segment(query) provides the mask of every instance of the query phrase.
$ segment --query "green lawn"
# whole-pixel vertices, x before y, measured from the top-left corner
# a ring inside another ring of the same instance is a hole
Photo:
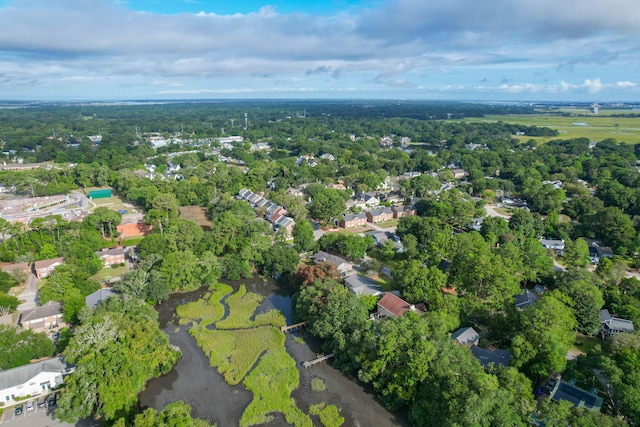
[[[125,266],[114,268],[108,267],[101,270],[95,275],[90,278],[97,281],[100,283],[104,283],[110,281],[108,280],[120,277],[130,270]]]
[[[467,122],[495,122],[500,121],[512,124],[547,127],[558,130],[560,136],[554,137],[535,137],[523,136],[513,137],[525,142],[531,139],[543,142],[547,142],[554,139],[565,139],[585,137],[593,141],[599,141],[610,138],[614,138],[619,142],[625,142],[633,144],[640,143],[640,118],[628,118],[610,117],[605,114],[595,115],[591,114],[581,115],[576,112],[574,116],[557,116],[542,114],[520,115],[488,115],[483,118],[473,118],[463,119]]]
[[[398,225],[398,219],[392,219],[390,220],[378,223],[376,223],[377,226],[383,228],[388,228],[393,227]]]
[[[602,341],[596,337],[586,336],[581,334],[577,334],[574,346],[572,348],[588,354],[592,350],[593,350],[596,345],[602,345]]]

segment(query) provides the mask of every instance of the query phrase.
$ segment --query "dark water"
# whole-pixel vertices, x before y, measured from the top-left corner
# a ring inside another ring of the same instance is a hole
[[[157,307],[161,328],[169,337],[171,344],[180,348],[182,356],[176,365],[168,374],[148,382],[146,390],[138,396],[142,408],[152,407],[160,411],[166,404],[182,399],[193,407],[193,416],[216,423],[218,427],[237,426],[242,413],[253,397],[242,385],[230,386],[216,370],[209,365],[209,360],[188,333],[188,326],[179,326],[175,317],[175,307],[201,298],[207,289],[203,288],[194,292],[172,295],[169,300]],[[367,392],[356,382],[327,363],[320,363],[308,369],[302,367],[302,361],[313,359],[318,349],[314,340],[306,339],[311,344],[299,344],[294,341],[295,334],[288,334],[285,347],[297,363],[300,376],[300,386],[292,394],[298,406],[306,413],[311,404],[322,402],[338,406],[345,421],[345,427],[394,426],[406,426],[406,421],[387,411],[373,395]],[[279,308],[291,323],[291,298],[281,294],[275,284],[259,279],[252,279],[227,283],[235,289],[244,283],[248,291],[257,293],[267,297],[256,313]],[[321,378],[328,388],[322,392],[311,391],[311,381],[313,377]],[[283,426],[287,424],[281,415],[275,414],[271,426]]]

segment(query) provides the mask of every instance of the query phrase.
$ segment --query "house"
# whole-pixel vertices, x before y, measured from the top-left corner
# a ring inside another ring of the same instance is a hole
[[[29,263],[25,262],[19,262],[21,263],[4,264],[0,265],[0,269],[10,274],[17,270],[24,272],[28,277],[31,273],[31,267]]]
[[[607,337],[615,335],[621,332],[628,333],[634,333],[635,331],[634,326],[632,321],[624,319],[613,317],[607,309],[601,309],[600,312],[601,328],[600,332],[602,335],[603,339]]]
[[[364,213],[358,213],[356,214],[348,214],[344,215],[342,219],[339,223],[339,226],[343,228],[353,228],[358,227],[365,226],[367,222],[367,215]]]
[[[0,371],[0,399],[5,404],[9,404],[17,400],[30,396],[35,396],[47,391],[58,387],[63,384],[63,376],[73,371],[61,358],[52,358],[34,363],[2,371]]]
[[[35,273],[38,279],[40,279],[49,276],[56,268],[64,263],[64,257],[58,257],[52,259],[36,261],[34,263],[34,267]]]
[[[508,366],[510,361],[512,357],[511,353],[507,350],[493,349],[485,349],[480,347],[476,345],[471,346],[471,351],[473,355],[481,364],[484,368],[488,368],[490,365],[499,366]]]
[[[467,172],[463,169],[459,168],[453,168],[451,170],[453,174],[455,179],[462,179],[467,176]]]
[[[524,293],[514,296],[514,302],[515,306],[519,309],[523,309],[530,306],[534,304],[538,301],[539,297],[534,293],[525,288]]]
[[[45,332],[50,329],[65,326],[65,324],[62,319],[62,303],[55,301],[50,301],[45,304],[26,311],[21,314],[19,322],[23,329],[28,329],[37,332]]]
[[[287,236],[291,236],[293,232],[295,225],[295,223],[293,219],[287,216],[281,216],[280,219],[274,222],[274,227],[275,231],[277,231],[281,229],[284,229]]]
[[[353,273],[353,265],[347,261],[337,256],[326,253],[327,252],[320,251],[312,256],[312,260],[317,264],[323,262],[327,262],[333,264],[341,275],[345,277],[352,273]]]
[[[477,346],[478,342],[479,342],[480,336],[472,327],[467,327],[463,328],[460,328],[454,332],[450,337],[455,340],[459,343],[463,345],[468,345]]]
[[[380,202],[380,200],[374,195],[364,194],[362,197],[366,206],[371,208],[379,206]]]
[[[562,256],[564,253],[565,245],[564,240],[552,239],[541,239],[540,241],[542,246],[546,249],[552,250],[557,254],[555,255]]]
[[[393,213],[393,217],[397,219],[398,219],[409,216],[414,216],[417,214],[417,210],[413,206],[409,205],[399,205],[401,206],[396,206],[392,208],[391,209]]]
[[[286,191],[286,193],[296,197],[304,197],[304,193],[302,190],[291,187],[289,187]]]
[[[367,221],[373,223],[384,222],[393,219],[394,215],[392,210],[386,207],[385,208],[373,210],[366,213]]]
[[[357,295],[378,295],[383,292],[380,287],[374,280],[360,274],[354,274],[345,278],[345,283],[351,292]]]
[[[123,247],[119,247],[117,248],[106,249],[96,252],[96,253],[103,263],[103,268],[107,268],[111,266],[125,263],[125,251]]]
[[[377,246],[382,247],[387,240],[392,240],[396,252],[403,252],[404,248],[402,243],[398,237],[387,231],[371,231],[366,234],[372,236]]]
[[[93,309],[97,307],[101,302],[106,300],[118,294],[110,288],[103,288],[85,297],[85,303],[88,308]]]
[[[378,318],[382,318],[390,316],[398,317],[403,315],[409,311],[415,311],[426,312],[426,308],[423,304],[413,305],[405,301],[391,292],[386,292],[377,304],[377,314]]]
[[[600,412],[603,402],[603,398],[594,393],[582,389],[569,382],[561,380],[557,381],[550,393],[550,398],[555,401],[564,400],[572,403],[575,408],[583,408]]]
[[[320,159],[325,159],[331,161],[335,161],[335,156],[329,153],[325,153],[320,156]]]
[[[478,218],[473,218],[469,224],[467,224],[467,228],[471,230],[474,230],[480,232],[482,228],[482,224],[483,224],[485,218],[484,217],[480,217]]]
[[[590,260],[592,264],[597,264],[603,258],[613,258],[614,254],[612,249],[606,246],[602,246],[599,242],[588,241],[589,249]]]

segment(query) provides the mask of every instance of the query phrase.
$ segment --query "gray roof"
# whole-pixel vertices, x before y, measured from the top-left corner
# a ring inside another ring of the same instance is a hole
[[[383,292],[379,285],[373,280],[365,276],[359,274],[355,274],[345,278],[345,283],[354,294],[359,295],[377,295]]]
[[[99,251],[95,253],[100,257],[107,255],[113,256],[120,255],[124,255],[125,251],[123,247],[119,247],[121,248],[116,248],[106,249]]]
[[[632,321],[611,316],[611,315],[607,309],[602,309],[600,312],[601,323],[605,324],[609,329],[618,331],[631,333],[635,332],[634,326]]]
[[[20,325],[26,321],[32,322],[38,320],[51,316],[62,314],[62,303],[55,301],[50,301],[45,304],[26,311],[22,313],[20,320]]]
[[[370,214],[375,217],[383,214],[393,214],[393,210],[392,212],[391,208],[385,207],[383,208],[382,208],[370,211]]]
[[[62,358],[53,358],[42,361],[14,368],[6,370],[0,372],[0,390],[6,389],[27,383],[31,379],[42,372],[53,372],[63,374],[68,367],[67,364],[62,361]]]
[[[325,262],[329,262],[337,267],[343,264],[352,265],[349,262],[337,256],[321,251],[313,255],[312,259],[316,263]]]
[[[541,239],[540,241],[542,246],[546,248],[557,248],[564,249],[565,247],[564,240],[552,239]]]
[[[461,328],[457,330],[452,334],[451,338],[456,340],[462,344],[472,344],[476,342],[481,336],[471,327],[467,327],[465,328]]]
[[[530,306],[534,304],[538,301],[539,297],[535,294],[527,289],[525,289],[524,293],[514,296],[514,303],[516,307],[522,309]]]
[[[512,357],[511,353],[507,350],[493,349],[484,349],[480,347],[476,346],[472,346],[471,350],[475,358],[486,368],[492,363],[496,366],[508,366],[510,361]]]
[[[88,308],[94,309],[103,301],[118,294],[110,288],[104,288],[99,290],[85,297],[85,302]]]
[[[344,221],[351,221],[355,219],[366,219],[367,218],[365,213],[361,212],[360,213],[352,214],[348,214],[344,215]]]

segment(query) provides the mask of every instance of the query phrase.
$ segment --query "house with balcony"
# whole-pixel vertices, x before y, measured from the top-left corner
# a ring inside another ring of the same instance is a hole
[[[48,301],[45,305],[34,307],[34,308],[21,313],[19,321],[20,326],[24,329],[32,330],[34,332],[45,332],[60,327],[66,326],[63,319],[62,303],[55,301]]]

